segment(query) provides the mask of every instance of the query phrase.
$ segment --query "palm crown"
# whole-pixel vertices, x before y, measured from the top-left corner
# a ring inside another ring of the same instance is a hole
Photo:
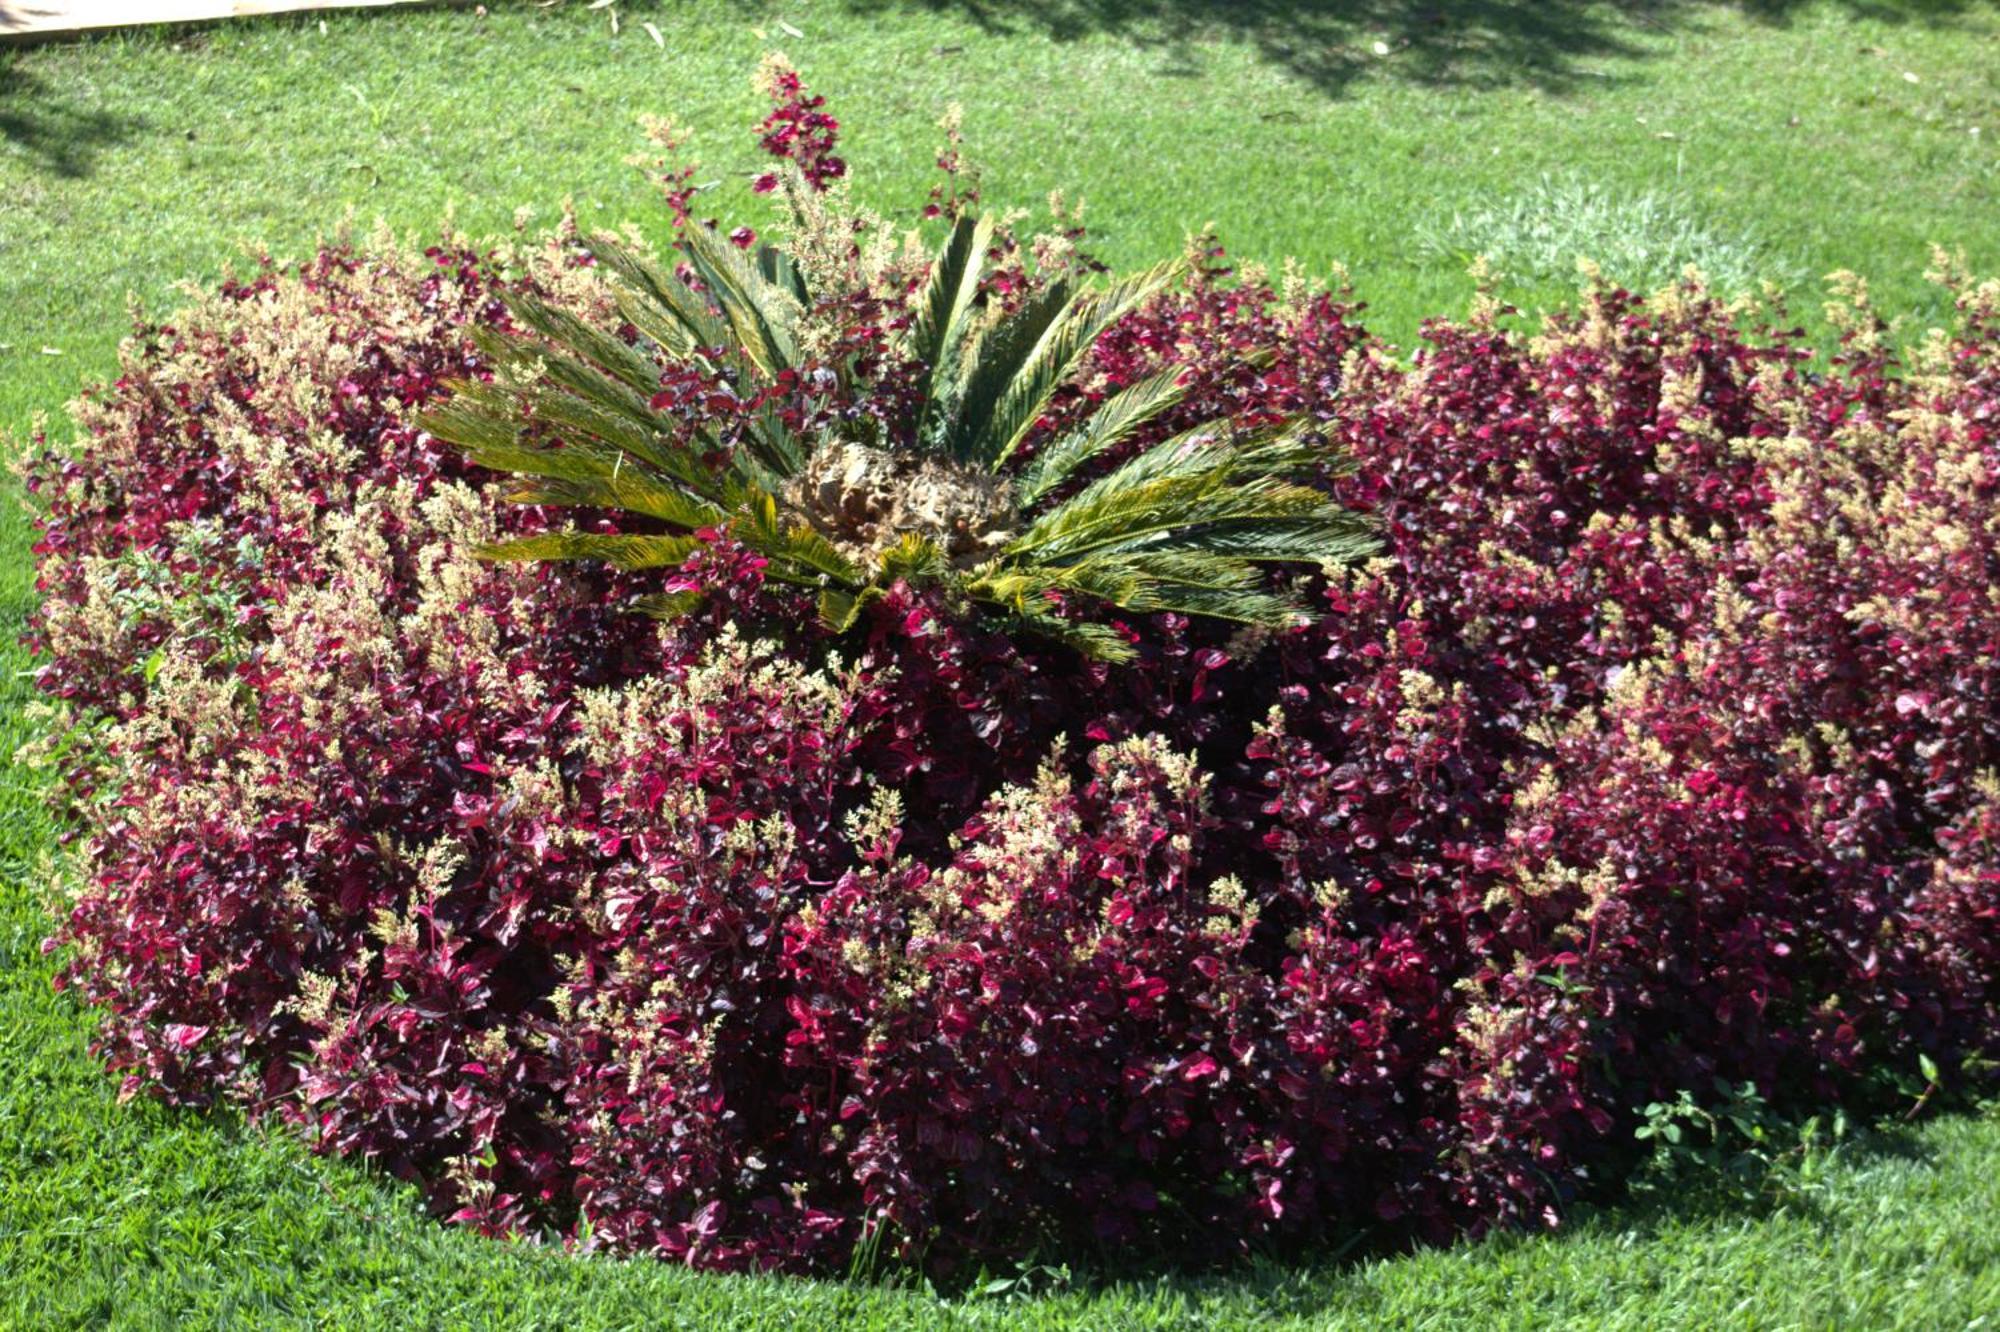
[[[1114,465],[1110,459],[1185,395],[1173,368],[1117,390],[1074,426],[1053,435],[1041,425],[1104,329],[1167,287],[1177,267],[1169,264],[1094,291],[1058,277],[1001,314],[982,295],[995,233],[990,218],[960,217],[911,291],[905,350],[918,371],[912,420],[892,432],[872,418],[802,429],[773,409],[756,414],[726,446],[652,407],[665,364],[692,363],[750,391],[813,371],[800,323],[814,296],[790,255],[765,245],[753,257],[699,224],[684,230],[677,272],[606,238],[590,243],[634,339],[593,325],[528,293],[507,298],[513,318],[537,339],[481,333],[480,346],[497,370],[493,382],[466,384],[424,424],[485,466],[522,476],[515,501],[621,510],[658,521],[664,533],[551,532],[505,542],[485,552],[500,559],[602,559],[627,570],[677,566],[695,550],[701,529],[724,529],[767,559],[766,576],[816,589],[821,618],[839,632],[898,580],[930,587],[1100,658],[1122,659],[1130,648],[1110,627],[1058,613],[1059,604],[1098,601],[1131,613],[1172,611],[1277,628],[1297,622],[1301,610],[1266,577],[1269,563],[1347,561],[1370,548],[1364,521],[1311,480],[1328,466],[1328,452],[1289,427],[1240,433],[1223,420],[1180,432]],[[688,595],[651,598],[645,608],[668,615],[688,608]]]

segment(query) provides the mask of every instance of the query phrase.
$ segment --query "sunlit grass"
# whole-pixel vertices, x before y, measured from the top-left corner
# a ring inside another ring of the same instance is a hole
[[[1087,198],[1098,253],[1120,267],[1163,255],[1210,221],[1241,256],[1349,267],[1378,329],[1408,343],[1423,316],[1463,308],[1466,257],[1485,251],[1513,275],[1505,294],[1531,308],[1565,298],[1578,251],[1641,283],[1698,263],[1726,285],[1772,276],[1806,286],[1833,267],[1868,271],[1881,306],[1929,323],[1939,310],[1920,278],[1930,240],[1965,246],[1976,268],[2000,271],[2000,19],[1992,5],[1603,5],[1557,0],[1542,5],[1041,0],[1016,6],[809,0],[780,7],[691,0],[593,11],[579,3],[328,16],[0,52],[0,428],[17,432],[112,367],[128,292],[164,308],[178,279],[212,280],[248,240],[294,255],[347,210],[410,232],[433,231],[449,207],[473,234],[504,232],[524,204],[552,219],[567,194],[586,225],[658,213],[630,166],[638,112],[668,112],[691,127],[734,214],[752,156],[750,71],[766,46],[782,43],[843,116],[860,196],[885,209],[923,199],[938,115],[959,100],[991,203],[1037,207],[1052,188]],[[115,1100],[115,1085],[88,1055],[89,1016],[50,990],[43,909],[57,836],[32,770],[0,765],[0,1327],[453,1327],[1138,1326],[1962,1328],[2000,1311],[2000,1122],[1958,1118],[1892,1136],[1836,1168],[1822,1207],[1760,1216],[1628,1212],[1586,1219],[1555,1238],[1507,1238],[1382,1261],[1263,1264],[1246,1273],[944,1304],[916,1290],[710,1277],[485,1242],[430,1222],[412,1193],[234,1124]],[[37,732],[20,633],[33,598],[28,526],[9,494],[0,522],[0,759]]]

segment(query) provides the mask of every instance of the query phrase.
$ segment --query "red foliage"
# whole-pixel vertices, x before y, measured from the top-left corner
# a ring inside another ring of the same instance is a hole
[[[105,1014],[101,1051],[129,1082],[185,1104],[225,1097],[424,1183],[442,1212],[495,1233],[553,1229],[708,1267],[838,1268],[871,1222],[935,1267],[1077,1242],[1209,1256],[1361,1226],[1416,1236],[1551,1219],[1628,1167],[1639,1107],[1729,1077],[1788,1107],[1870,1104],[1923,1053],[1952,1075],[2000,1054],[2000,527],[2000,293],[1963,286],[1961,327],[1902,364],[1861,336],[1831,365],[1689,290],[1649,303],[1606,291],[1532,341],[1480,320],[1434,324],[1409,365],[1369,344],[1342,303],[1204,277],[1111,332],[1066,415],[1171,360],[1189,375],[1188,420],[1309,415],[1359,466],[1328,481],[1383,519],[1382,558],[1324,579],[1317,623],[1265,644],[1171,617],[1129,625],[1140,660],[1116,669],[999,635],[903,590],[874,607],[859,637],[828,642],[797,593],[764,585],[758,561],[719,532],[666,584],[709,591],[701,617],[663,630],[624,611],[629,581],[584,568],[482,565],[471,546],[542,516],[507,504],[408,422],[449,377],[478,372],[464,325],[501,318],[483,260],[440,250],[424,266],[332,249],[293,274],[267,272],[144,334],[69,444],[47,444],[28,470],[42,500],[40,682],[78,721],[60,750],[84,881],[60,933],[65,981]],[[910,377],[888,348],[880,296],[858,293],[842,373],[751,403],[693,375],[661,392],[722,436],[735,411],[906,414]],[[522,279],[588,306],[588,275],[559,257]]]
[[[758,129],[761,147],[773,157],[793,163],[810,189],[824,192],[829,183],[846,175],[846,162],[834,153],[840,123],[824,110],[825,97],[808,92],[798,72],[779,57],[770,58],[760,76],[760,84],[773,105]],[[778,188],[778,176],[770,173],[759,176],[752,186],[758,193],[768,193]]]

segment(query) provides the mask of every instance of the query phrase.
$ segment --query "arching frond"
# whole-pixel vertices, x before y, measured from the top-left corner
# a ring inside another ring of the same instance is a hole
[[[672,592],[648,595],[637,599],[633,608],[641,613],[665,620],[678,619],[690,614],[704,603],[706,598],[701,591],[688,589]]]
[[[1075,376],[1086,354],[1106,329],[1165,288],[1182,269],[1181,261],[1172,261],[1112,285],[1109,289],[1076,298],[1044,331],[1009,378],[1008,386],[991,415],[965,443],[963,454],[997,469],[1013,455],[1049,408],[1056,392]]]
[[[1041,638],[1066,646],[1087,659],[1115,663],[1130,662],[1136,654],[1131,642],[1117,628],[1099,623],[1067,619],[1047,611],[1028,610],[1007,612],[995,615],[994,619],[1003,631]]]
[[[508,337],[490,329],[481,329],[472,336],[475,344],[496,368],[496,380],[490,384],[458,384],[457,396],[499,404],[516,384],[538,384],[562,388],[648,429],[657,421],[647,393],[639,391],[581,358],[550,344]]]
[[[811,298],[803,271],[787,251],[769,244],[760,244],[755,251],[755,266],[759,274],[770,284],[786,294],[802,308]]]
[[[948,578],[955,572],[944,550],[934,541],[918,533],[904,533],[898,544],[890,548],[878,558],[881,581],[892,582],[900,579],[915,582],[935,581]]]
[[[793,331],[799,311],[799,302],[786,290],[766,279],[731,242],[702,225],[685,227],[681,237],[687,257],[732,328],[739,348],[766,378],[797,364],[797,347]]]
[[[1242,590],[1218,589],[1180,584],[1161,584],[1145,606],[1132,606],[1127,609],[1157,612],[1171,612],[1272,628],[1291,628],[1305,622],[1308,616],[1294,599],[1272,591],[1253,589]]]
[[[517,322],[573,356],[594,365],[645,400],[659,387],[659,368],[648,357],[609,331],[601,330],[527,292],[511,292],[504,298],[508,311]]]
[[[553,431],[567,444],[589,448],[630,465],[633,460],[659,472],[694,493],[712,499],[719,498],[723,482],[718,471],[686,445],[662,433],[636,425],[627,418],[604,411],[596,403],[565,392],[536,387],[522,392],[517,398],[534,424]]]
[[[579,450],[522,450],[514,454],[490,454],[494,463],[527,478],[508,494],[517,503],[630,511],[689,531],[714,526],[727,520],[726,510],[662,481],[641,466],[607,468],[597,459],[584,460]]]
[[[616,298],[622,316],[671,356],[686,359],[731,346],[731,325],[712,310],[706,298],[653,261],[605,238],[590,241],[591,253],[624,285]]]
[[[1126,440],[1137,430],[1181,401],[1186,394],[1179,369],[1174,367],[1126,387],[1102,402],[1080,426],[1043,448],[1021,472],[1016,483],[1023,504],[1032,503],[1059,486],[1079,469]]]
[[[951,235],[940,249],[916,298],[909,336],[909,352],[923,368],[918,388],[926,404],[925,419],[919,422],[919,437],[927,437],[935,422],[930,418],[941,385],[951,385],[957,380],[959,355],[967,339],[969,322],[975,309],[985,254],[992,242],[994,226],[990,218],[962,215],[955,221]]]
[[[955,459],[991,466],[990,460],[981,454],[980,445],[1003,399],[1014,388],[1023,365],[1070,304],[1070,289],[1067,283],[1055,282],[1028,297],[1021,307],[1000,321],[971,331],[968,342],[948,353],[952,358],[950,375],[934,377],[930,386],[937,405],[931,410],[933,433],[921,436],[922,442]]]
[[[418,413],[416,423],[420,428],[468,453],[477,462],[480,453],[517,446],[524,432],[524,425],[510,399],[502,396],[489,399],[476,393],[476,385],[461,388],[453,397]]]
[[[820,621],[835,633],[843,633],[853,627],[865,607],[883,596],[883,588],[871,585],[856,592],[831,588],[821,592],[818,602]]]
[[[736,487],[731,494],[729,531],[771,559],[791,566],[794,571],[816,573],[852,589],[867,585],[868,580],[863,570],[810,525],[784,520],[772,495],[751,487]]]
[[[1183,432],[1136,456],[1054,508],[1045,511],[1007,549],[1011,558],[1066,561],[1216,524],[1228,524],[1240,540],[1260,524],[1284,522],[1295,546],[1303,534],[1318,526],[1329,540],[1353,535],[1359,520],[1332,502],[1318,486],[1291,478],[1308,476],[1316,455],[1301,437],[1287,432],[1268,432],[1241,440],[1226,437],[1227,428],[1211,425]]]
[[[621,569],[632,570],[679,566],[701,543],[686,535],[604,534],[569,531],[546,533],[494,543],[480,549],[482,558],[514,562],[523,561],[591,559],[605,561]]]

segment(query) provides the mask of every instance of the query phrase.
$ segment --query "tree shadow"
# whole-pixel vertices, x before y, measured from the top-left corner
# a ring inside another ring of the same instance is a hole
[[[18,52],[0,46],[0,140],[24,151],[46,172],[65,178],[81,178],[90,175],[98,152],[125,140],[146,129],[144,121],[136,117],[78,105],[25,65]],[[0,0],[0,32],[4,32],[10,16],[19,17],[22,8]]]
[[[0,0],[0,36],[11,36],[26,32],[37,20],[49,17],[58,12],[49,0],[42,0],[25,3],[21,0]]]
[[[960,14],[994,35],[1038,31],[1059,43],[1105,33],[1166,54],[1169,74],[1199,75],[1201,47],[1220,41],[1242,42],[1324,95],[1338,96],[1359,79],[1377,77],[1427,85],[1485,89],[1523,85],[1558,94],[1585,84],[1601,87],[1608,76],[1587,66],[1594,61],[1652,56],[1648,38],[1697,27],[1727,0],[1325,0],[844,0],[849,13],[870,14],[905,8]],[[1954,23],[1979,7],[1975,0],[1831,0],[1853,15],[1886,22]],[[1736,0],[1734,7],[1762,23],[1784,24],[1821,0]]]
[[[1961,21],[1981,6],[1973,0],[1832,0],[1836,7],[1853,17],[1895,25],[1910,24],[1950,25]],[[1733,0],[1734,7],[1762,22],[1787,23],[1797,12],[1824,4],[1828,0]],[[1687,0],[1673,0],[1684,5]]]

